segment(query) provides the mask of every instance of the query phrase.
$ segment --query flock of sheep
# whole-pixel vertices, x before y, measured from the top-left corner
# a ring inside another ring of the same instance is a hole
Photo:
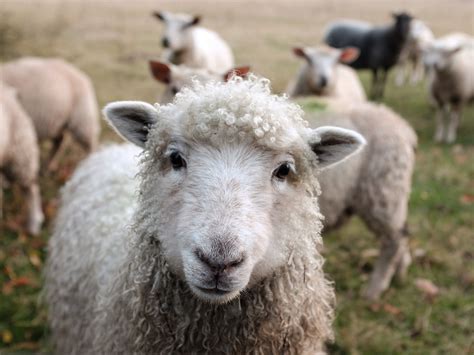
[[[283,97],[271,93],[269,81],[249,73],[249,67],[234,68],[233,51],[217,33],[199,26],[200,17],[158,11],[153,15],[164,23],[163,61],[149,61],[152,76],[167,86],[159,105],[130,101],[110,103],[103,111],[108,122],[128,143],[105,146],[82,162],[63,190],[62,202],[50,242],[45,281],[53,339],[58,354],[281,353],[310,354],[325,353],[324,343],[333,337],[334,288],[323,273],[321,230],[340,226],[349,216],[358,214],[380,241],[380,254],[363,295],[375,301],[389,286],[393,276],[403,278],[411,261],[408,243],[407,212],[418,137],[406,121],[386,106],[369,102],[354,68],[373,70],[372,98],[382,97],[388,72],[395,64],[414,65],[412,82],[427,74],[431,96],[438,109],[436,141],[454,142],[463,104],[474,98],[474,39],[459,33],[436,39],[426,25],[405,13],[394,14],[394,24],[382,27],[354,21],[333,22],[325,32],[325,45],[292,49],[295,55],[305,61]],[[100,127],[94,90],[89,78],[71,65],[58,59],[24,58],[1,65],[0,126],[0,166],[5,177],[22,185],[29,209],[28,230],[37,235],[43,220],[39,184],[39,141],[53,141],[47,169],[55,170],[65,131],[70,133],[88,153],[97,149]],[[306,115],[297,104],[300,96],[318,96],[327,110]],[[404,83],[406,67],[400,68],[396,83]]]

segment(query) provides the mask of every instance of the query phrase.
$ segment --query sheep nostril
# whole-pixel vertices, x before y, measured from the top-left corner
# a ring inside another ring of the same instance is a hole
[[[216,261],[212,260],[207,256],[200,249],[196,249],[194,253],[199,260],[213,271],[218,272],[222,272],[226,270],[240,266],[245,260],[244,256],[241,256],[233,260],[229,261],[225,260],[226,261]]]
[[[168,48],[169,46],[169,40],[167,38],[163,38],[162,41],[162,45],[164,48]]]
[[[320,81],[321,85],[322,88],[323,86],[323,88],[327,86],[327,82],[328,82],[326,77],[321,77]]]

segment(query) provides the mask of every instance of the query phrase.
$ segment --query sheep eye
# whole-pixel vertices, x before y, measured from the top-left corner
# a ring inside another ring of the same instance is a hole
[[[178,170],[186,167],[186,163],[179,152],[175,151],[171,153],[169,158],[172,166],[174,170]]]
[[[179,92],[178,88],[173,86],[171,89],[173,95],[175,95]]]
[[[291,170],[290,164],[286,162],[286,163],[281,164],[274,172],[274,176],[278,178],[279,179],[284,180],[289,174]]]

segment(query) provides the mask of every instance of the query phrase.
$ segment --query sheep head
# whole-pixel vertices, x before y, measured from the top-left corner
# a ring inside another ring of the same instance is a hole
[[[336,66],[340,63],[350,63],[356,60],[359,56],[359,50],[354,47],[350,47],[339,49],[323,46],[321,47],[299,47],[293,48],[293,53],[297,56],[303,58],[306,62],[306,72],[308,83],[312,90],[317,94],[321,94],[334,87],[337,77]]]
[[[200,20],[200,16],[193,16],[185,14],[180,14],[167,12],[161,11],[163,12],[153,12],[153,16],[164,23],[165,27],[162,39],[162,45],[164,48],[168,48],[173,51],[180,51],[185,49],[188,44],[189,30],[199,24]]]
[[[302,248],[315,248],[320,243],[321,217],[317,203],[319,188],[316,176],[319,169],[333,165],[358,151],[364,144],[364,138],[355,132],[335,127],[308,128],[300,109],[285,98],[271,94],[267,80],[252,78],[245,80],[234,78],[227,83],[198,84],[177,94],[173,103],[165,106],[154,106],[141,102],[118,102],[107,105],[104,112],[109,122],[121,136],[144,149],[138,214],[136,219],[146,233],[159,240],[164,255],[171,270],[185,281],[196,296],[203,300],[216,303],[228,302],[260,280],[271,275],[287,263],[291,255]]]
[[[234,68],[222,74],[213,73],[206,69],[189,67],[185,65],[176,65],[169,63],[154,60],[150,60],[149,63],[150,71],[153,77],[158,81],[166,85],[166,88],[161,98],[161,103],[163,104],[171,102],[175,95],[183,88],[188,86],[192,86],[193,82],[196,81],[203,83],[213,80],[216,81],[228,81],[233,76],[245,77],[251,68],[248,66],[243,66]]]

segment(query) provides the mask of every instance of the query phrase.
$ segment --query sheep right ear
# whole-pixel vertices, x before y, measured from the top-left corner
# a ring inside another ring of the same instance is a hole
[[[341,162],[347,158],[360,151],[366,143],[366,141],[364,137],[355,131],[337,127],[329,126],[322,126],[311,131],[308,142],[312,150],[317,156],[320,168],[324,169],[328,167]]]
[[[347,47],[343,49],[342,49],[339,56],[339,62],[348,64],[354,62],[358,58],[360,54],[360,50],[358,48],[354,47]]]
[[[229,81],[233,76],[237,76],[240,77],[245,78],[247,74],[248,74],[250,70],[250,66],[243,66],[241,67],[236,67],[230,70],[223,75],[223,78],[225,82]]]
[[[111,103],[105,106],[103,112],[108,122],[121,137],[131,142],[140,147],[144,148],[147,138],[149,130],[153,124],[157,122],[158,118],[157,111],[154,106],[144,102],[136,101],[120,101]]]
[[[168,84],[171,82],[171,69],[169,65],[165,63],[158,61],[150,60],[149,63],[150,69],[152,74],[155,79],[163,83]]]
[[[300,47],[294,47],[293,49],[293,53],[297,56],[306,59],[308,59],[308,57],[304,48]]]
[[[155,11],[151,14],[159,20],[165,22],[163,21],[167,21],[166,20],[164,12],[156,11]]]

